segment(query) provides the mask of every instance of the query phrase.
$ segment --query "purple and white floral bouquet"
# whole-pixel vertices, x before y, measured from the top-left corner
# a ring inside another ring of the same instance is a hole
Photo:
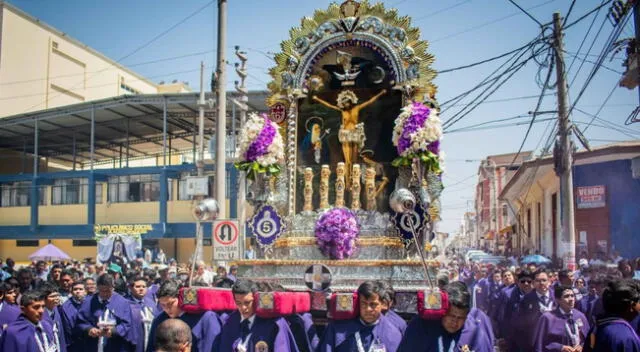
[[[443,171],[443,166],[444,156],[440,149],[440,142],[443,133],[441,120],[437,109],[431,108],[420,102],[413,102],[403,108],[402,111],[395,121],[392,140],[394,146],[396,146],[399,157],[392,162],[392,165],[397,167],[404,166],[410,166],[414,159],[418,158],[427,168],[427,170],[436,174],[441,174]]]
[[[316,222],[315,227],[316,242],[320,250],[324,255],[333,259],[344,259],[350,257],[354,253],[357,248],[357,241],[360,230],[360,226],[354,213],[350,210],[346,208],[334,208],[322,214]]]
[[[257,175],[261,173],[265,173],[269,176],[275,176],[279,174],[281,170],[281,164],[284,159],[284,145],[282,136],[278,131],[278,125],[269,119],[266,114],[257,115],[259,114],[251,113],[246,124],[239,135],[238,148],[238,154],[244,159],[235,164],[236,168],[247,173],[247,178],[254,180]]]

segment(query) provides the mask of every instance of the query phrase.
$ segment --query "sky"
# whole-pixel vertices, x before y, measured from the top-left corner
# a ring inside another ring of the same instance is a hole
[[[31,0],[10,0],[11,4],[93,48],[155,82],[187,81],[195,91],[199,89],[199,63],[204,60],[209,75],[214,68],[217,32],[217,1],[189,0],[177,2],[172,0],[102,1],[69,0],[61,1]],[[438,231],[455,232],[459,230],[463,213],[472,209],[480,159],[493,155],[517,152],[522,144],[524,150],[541,150],[551,131],[553,114],[538,115],[526,140],[525,135],[549,68],[545,64],[548,50],[541,53],[517,71],[479,106],[446,130],[442,145],[446,155],[445,191],[442,196],[443,215]],[[420,27],[422,39],[430,43],[428,51],[435,56],[434,69],[442,71],[482,61],[511,51],[525,45],[541,34],[541,26],[550,23],[554,11],[565,17],[572,4],[572,0],[514,0],[530,17],[508,0],[384,0],[385,6],[398,9],[399,14],[412,16],[412,25]],[[604,18],[609,9],[607,5],[598,12],[586,17],[566,30],[564,40],[570,103],[581,96],[571,115],[572,121],[582,130],[592,146],[640,138],[640,124],[624,126],[625,119],[638,104],[638,92],[618,86],[623,68],[624,50],[614,56],[611,52],[586,86],[585,83],[614,27]],[[290,29],[299,25],[303,16],[311,16],[316,9],[326,9],[332,1],[314,0],[230,0],[228,4],[227,61],[234,64],[233,46],[238,45],[249,54],[247,86],[253,90],[262,90],[270,80],[267,70],[275,64],[272,59],[282,41],[288,39]],[[443,103],[473,88],[506,62],[510,56],[472,67],[439,74],[434,81],[438,88],[438,102]],[[575,2],[566,23],[571,24],[606,0],[580,0]],[[464,100],[446,105],[441,114],[443,121],[451,119],[480,93],[491,91],[481,88],[468,95]],[[556,110],[558,103],[553,90],[548,88],[538,111]],[[633,18],[623,28],[618,39],[633,37]],[[228,86],[231,90],[236,73],[228,70]],[[471,126],[512,117],[507,121],[483,125],[478,129]],[[548,84],[556,83],[554,70]],[[598,117],[590,126],[591,114]],[[547,26],[543,34],[551,34]]]

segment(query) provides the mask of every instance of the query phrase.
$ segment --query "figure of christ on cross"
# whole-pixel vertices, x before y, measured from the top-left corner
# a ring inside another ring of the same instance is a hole
[[[364,145],[365,140],[364,125],[359,119],[359,115],[361,110],[370,105],[387,92],[385,88],[365,102],[358,104],[358,98],[354,92],[350,90],[344,90],[338,94],[336,106],[314,95],[312,99],[329,108],[341,112],[342,119],[338,139],[342,146],[343,154],[345,163],[347,188],[350,188],[351,179],[350,175],[354,162],[356,162],[360,151]]]

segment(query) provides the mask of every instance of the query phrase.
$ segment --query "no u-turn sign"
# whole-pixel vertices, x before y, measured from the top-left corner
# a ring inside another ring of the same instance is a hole
[[[214,247],[213,260],[233,260],[239,258],[239,252],[238,239],[240,235],[238,220],[217,220],[213,222],[213,245]]]

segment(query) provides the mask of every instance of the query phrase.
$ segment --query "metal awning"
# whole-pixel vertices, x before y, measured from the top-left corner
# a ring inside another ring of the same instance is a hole
[[[162,153],[165,139],[164,130],[164,117],[166,109],[166,136],[167,154],[193,149],[197,139],[198,93],[178,93],[172,94],[127,95],[0,118],[0,149],[9,150],[21,153],[33,154],[36,126],[38,130],[38,156],[51,158],[62,164],[83,163],[90,161],[91,121],[93,114],[95,121],[95,138],[94,161],[98,162],[127,157],[131,158],[148,157]],[[248,104],[250,111],[267,112],[265,101],[268,93],[264,91],[250,91]],[[215,107],[207,106],[205,116],[205,135],[206,139],[215,131]],[[239,129],[239,113],[235,119],[228,118],[227,123],[228,134],[232,134]],[[232,101],[234,94],[228,92],[227,117],[232,116],[235,109]],[[214,99],[214,93],[208,93],[206,99]]]

